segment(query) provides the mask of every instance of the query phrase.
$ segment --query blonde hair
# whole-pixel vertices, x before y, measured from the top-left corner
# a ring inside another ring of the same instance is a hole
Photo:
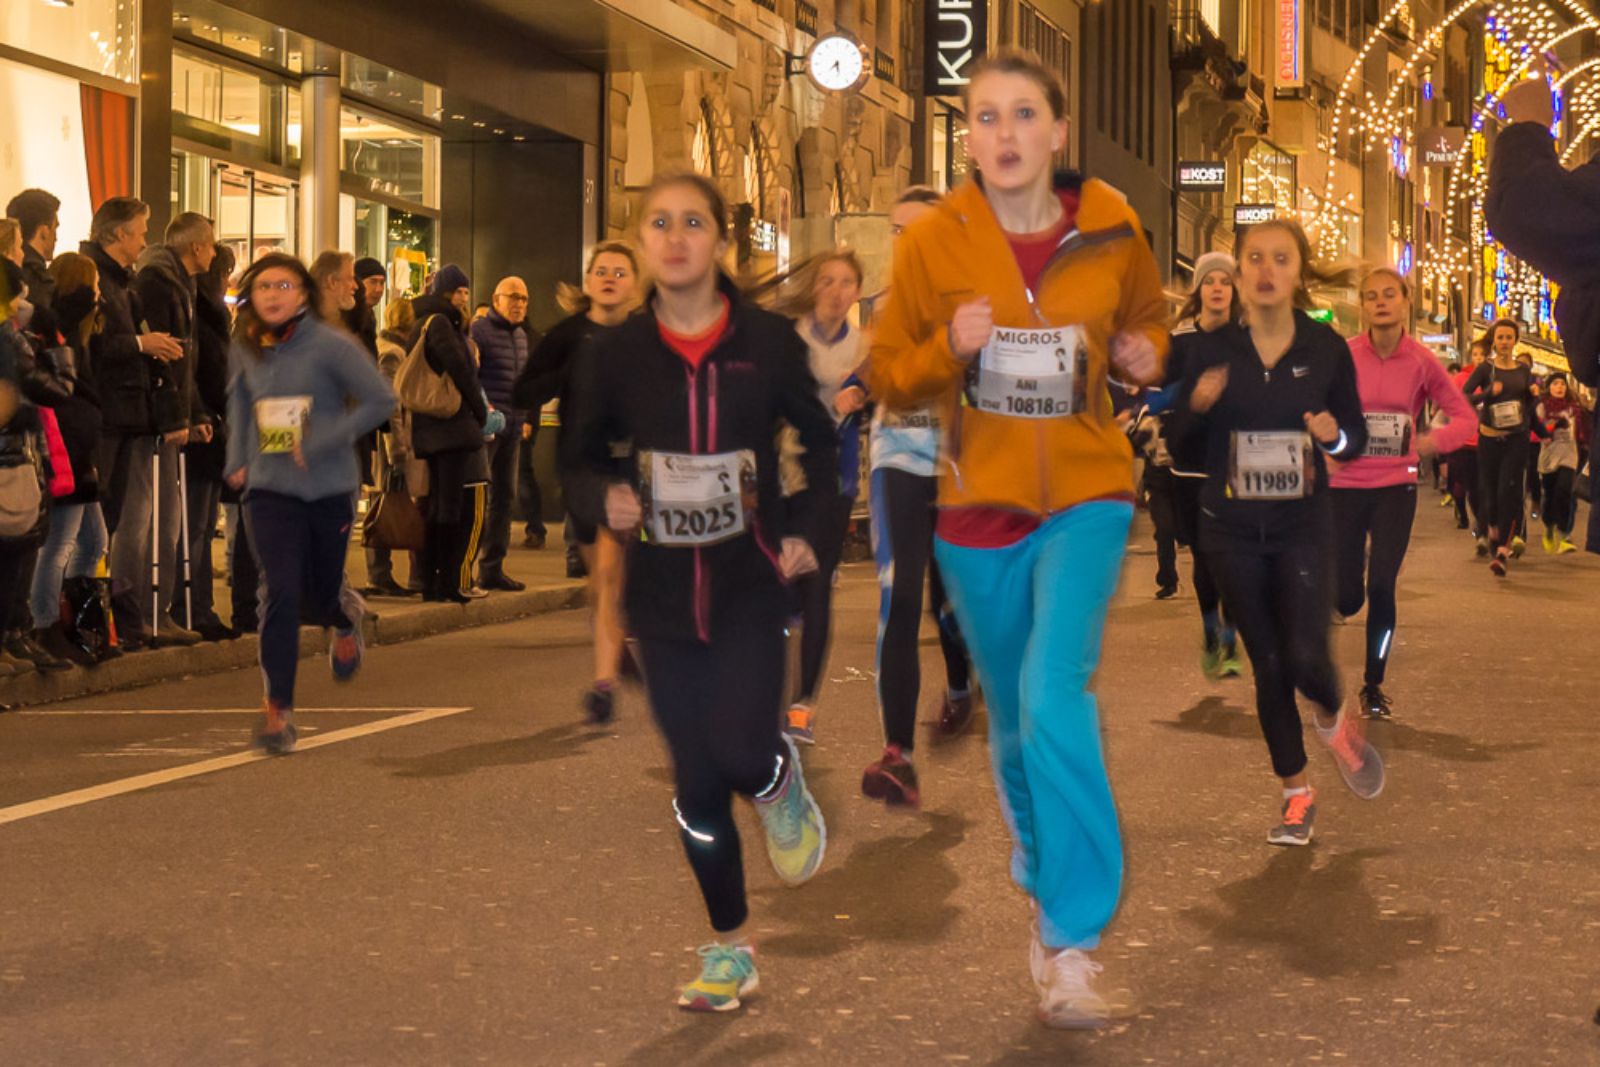
[[[833,263],[843,263],[854,272],[859,286],[864,286],[865,278],[863,266],[855,250],[845,245],[828,252],[822,253],[805,261],[792,271],[775,277],[749,290],[748,295],[766,305],[769,309],[792,318],[799,318],[814,311],[816,302],[815,293],[816,284],[824,268]]]
[[[1386,265],[1381,265],[1369,269],[1363,274],[1360,280],[1360,286],[1363,290],[1374,277],[1383,276],[1394,279],[1400,287],[1403,295],[1408,301],[1412,298],[1410,281],[1402,275],[1396,268]]]
[[[415,324],[415,313],[411,298],[401,297],[390,302],[385,309],[384,326],[386,331],[409,335]]]
[[[1309,240],[1302,226],[1292,219],[1274,218],[1248,227],[1240,237],[1237,244],[1238,260],[1242,266],[1245,261],[1244,250],[1253,238],[1264,232],[1277,231],[1288,234],[1296,245],[1301,259],[1300,274],[1294,296],[1294,306],[1301,310],[1309,310],[1315,306],[1312,294],[1313,288],[1350,286],[1352,271],[1348,268],[1335,268],[1323,267],[1315,262]]]
[[[10,258],[13,252],[20,254],[23,243],[23,237],[21,224],[18,220],[11,218],[0,218],[0,257]]]
[[[559,307],[569,315],[587,314],[592,306],[592,300],[581,286],[561,281],[557,286],[556,298]],[[632,246],[623,241],[612,240],[599,243],[592,250],[584,269],[585,277],[592,272],[600,256],[608,254],[621,256],[627,259],[637,279],[640,272],[636,254]]]

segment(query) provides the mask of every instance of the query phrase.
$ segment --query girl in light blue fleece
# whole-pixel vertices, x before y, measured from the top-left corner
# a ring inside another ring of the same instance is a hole
[[[335,680],[349,680],[361,666],[362,650],[360,623],[366,607],[344,580],[344,564],[361,480],[355,442],[387,419],[395,407],[394,393],[355,338],[319,319],[310,306],[316,289],[305,266],[293,256],[273,252],[254,263],[240,281],[240,304],[233,336],[226,477],[230,487],[244,491],[243,513],[249,540],[262,572],[266,593],[260,628],[260,660],[267,689],[256,744],[275,755],[292,751],[297,734],[291,718],[302,617],[333,629],[329,655]]]

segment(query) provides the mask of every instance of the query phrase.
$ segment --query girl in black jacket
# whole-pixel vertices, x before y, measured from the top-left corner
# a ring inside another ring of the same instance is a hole
[[[1313,703],[1317,731],[1351,790],[1366,800],[1376,796],[1385,784],[1382,760],[1361,734],[1358,718],[1341,714],[1342,687],[1329,650],[1328,628],[1332,613],[1331,530],[1326,461],[1359,457],[1366,446],[1366,425],[1349,348],[1333,330],[1308,318],[1301,309],[1309,306],[1308,279],[1316,277],[1307,240],[1297,224],[1280,219],[1249,228],[1239,244],[1240,293],[1250,326],[1229,325],[1197,336],[1171,429],[1184,447],[1203,446],[1207,481],[1201,497],[1201,537],[1254,668],[1258,715],[1283,792],[1281,819],[1267,839],[1277,845],[1308,845],[1317,807],[1306,775],[1307,761],[1295,690]]]
[[[462,400],[455,414],[444,418],[412,413],[412,445],[416,455],[427,460],[429,477],[426,538],[420,560],[425,600],[467,603],[473,563],[485,515],[489,474],[484,445],[489,413],[465,331],[464,318],[471,295],[463,272],[449,265],[439,271],[430,294],[413,302],[417,325],[410,344],[425,336],[425,357],[431,369],[452,379]]]
[[[653,710],[673,756],[677,794],[674,807],[686,851],[707,906],[715,940],[700,950],[705,962],[699,979],[684,989],[678,1004],[692,1010],[732,1010],[756,981],[753,950],[742,930],[748,916],[739,840],[730,805],[735,792],[752,799],[765,827],[769,855],[781,879],[797,885],[816,873],[826,845],[822,816],[805,785],[796,750],[780,732],[789,580],[817,566],[811,544],[820,514],[814,497],[837,481],[834,422],[818,400],[804,345],[787,320],[746,303],[716,265],[728,247],[728,213],[716,186],[697,175],[658,178],[642,200],[641,252],[655,283],[644,312],[596,339],[593,352],[582,357],[563,440],[572,509],[636,542],[629,557],[626,604],[640,646]],[[799,430],[809,489],[787,517],[779,485],[775,427],[781,418]],[[614,441],[631,442],[620,467],[613,460]]]

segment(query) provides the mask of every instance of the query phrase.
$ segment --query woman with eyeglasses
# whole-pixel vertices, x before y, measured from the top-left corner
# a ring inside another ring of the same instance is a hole
[[[513,391],[517,406],[534,414],[551,400],[559,398],[562,410],[570,408],[570,391],[579,355],[589,347],[596,333],[616,326],[628,317],[638,300],[639,265],[633,248],[623,241],[608,241],[594,247],[579,290],[563,283],[558,292],[558,300],[571,314],[552,328],[533,351]],[[628,656],[622,613],[624,554],[622,542],[569,511],[567,527],[569,577],[587,577],[594,614],[594,682],[582,699],[587,720],[599,726],[614,718],[616,690]]]
[[[363,650],[360,623],[366,607],[344,580],[345,560],[361,478],[355,443],[389,417],[396,401],[390,387],[355,338],[311,312],[317,288],[300,260],[282,253],[270,253],[253,263],[239,282],[240,302],[234,328],[228,401],[230,433],[226,466],[226,483],[243,493],[243,516],[266,588],[260,624],[260,659],[267,690],[255,741],[270,754],[291,752],[298,735],[292,718],[302,616],[334,630],[329,652],[334,680],[347,681],[360,669]]]

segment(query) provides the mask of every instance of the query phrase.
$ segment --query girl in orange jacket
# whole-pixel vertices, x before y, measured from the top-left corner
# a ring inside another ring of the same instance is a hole
[[[1062,1027],[1102,1026],[1110,1009],[1089,983],[1100,968],[1090,957],[1119,900],[1123,862],[1116,812],[1102,757],[1096,701],[1089,688],[1134,509],[1132,446],[1113,417],[1107,381],[1147,384],[1160,378],[1167,342],[1165,303],[1156,266],[1138,218],[1120,194],[1103,182],[1053,172],[1052,160],[1067,142],[1066,94],[1053,73],[1030,54],[1002,51],[975,66],[966,93],[970,150],[979,174],[905,231],[897,243],[891,295],[870,353],[873,394],[894,408],[939,402],[947,435],[935,553],[987,697],[993,760],[1014,842],[1012,877],[1036,901],[1039,919],[1031,954],[1043,1022]]]

